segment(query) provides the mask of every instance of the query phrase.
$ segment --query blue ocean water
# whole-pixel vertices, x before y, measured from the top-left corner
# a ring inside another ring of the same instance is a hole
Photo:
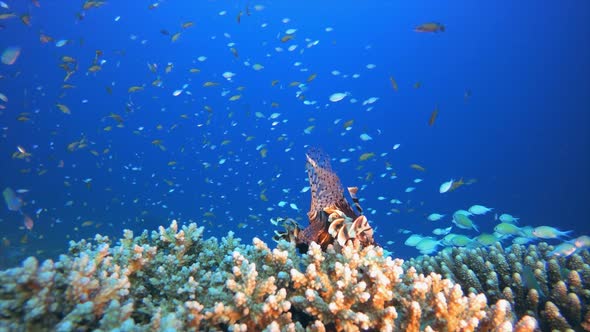
[[[319,147],[332,157],[332,167],[345,186],[358,186],[361,203],[381,245],[403,259],[419,253],[403,243],[410,233],[429,235],[433,229],[450,226],[453,212],[479,203],[495,209],[490,213],[472,218],[482,232],[494,232],[495,214],[508,213],[520,218],[519,225],[546,225],[573,231],[573,237],[590,233],[587,205],[590,194],[590,60],[590,5],[587,1],[551,2],[321,1],[276,2],[222,1],[91,1],[38,1],[2,1],[0,52],[16,46],[21,56],[0,65],[0,91],[7,100],[0,102],[0,189],[11,187],[22,201],[22,213],[2,207],[0,214],[2,232],[1,267],[14,265],[27,256],[54,257],[66,251],[68,241],[93,237],[97,233],[118,238],[126,227],[138,233],[178,220],[182,224],[194,221],[206,227],[206,236],[222,236],[232,230],[247,243],[256,235],[270,242],[274,228],[269,219],[290,216],[305,226],[310,197],[305,166],[307,147]],[[473,182],[446,193],[439,193],[439,185],[451,179]],[[444,25],[445,32],[419,33],[414,28],[429,21]],[[447,214],[443,221],[431,222],[425,217],[434,212]],[[23,213],[31,217],[35,224],[29,231],[23,222]],[[328,98],[335,93],[346,93],[346,98],[334,103]],[[478,232],[453,228],[453,232],[476,237]],[[436,108],[439,114],[431,126],[428,122]],[[375,154],[364,161],[359,158],[366,153]],[[425,171],[413,169],[412,164],[421,165]],[[67,106],[68,115],[57,104]]]

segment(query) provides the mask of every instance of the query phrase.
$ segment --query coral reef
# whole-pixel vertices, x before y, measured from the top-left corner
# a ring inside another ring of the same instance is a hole
[[[435,272],[459,284],[469,293],[479,294],[483,292],[492,303],[504,298],[510,303],[518,317],[526,315],[537,319],[542,330],[561,330],[590,331],[590,253],[586,249],[567,257],[558,257],[550,254],[554,248],[546,243],[527,246],[513,245],[505,250],[498,242],[495,246],[471,249],[457,248],[441,252],[435,256],[423,256],[405,262],[404,267],[415,267],[418,272],[425,274]]]
[[[424,276],[411,267],[404,272],[401,261],[384,255],[381,247],[369,246],[359,249],[350,242],[338,249],[330,244],[325,251],[317,244],[311,243],[306,254],[298,254],[295,245],[282,240],[274,250],[255,237],[252,245],[244,245],[230,233],[220,240],[214,238],[202,239],[203,229],[191,224],[179,228],[175,221],[168,227],[135,237],[127,229],[118,244],[113,246],[107,237],[97,235],[93,241],[71,242],[69,255],[63,255],[55,262],[48,260],[40,264],[33,258],[26,259],[21,266],[0,272],[0,330],[69,331],[89,330],[106,331],[116,329],[120,331],[208,330],[253,331],[353,331],[357,330],[452,331],[490,331],[500,327],[531,332],[535,327],[529,316],[514,324],[509,301],[500,301],[489,308],[483,294],[464,295],[460,286],[434,273]]]
[[[348,188],[359,215],[355,213],[344,196],[339,178],[332,172],[328,157],[313,149],[307,153],[307,168],[311,191],[310,225],[302,231],[293,219],[280,219],[287,232],[277,234],[277,247],[271,250],[261,239],[254,238],[252,245],[245,245],[230,233],[220,241],[216,238],[202,239],[203,229],[192,223],[179,229],[177,221],[150,233],[146,231],[136,238],[129,229],[115,246],[108,237],[96,235],[93,241],[70,242],[70,254],[60,256],[58,261],[47,260],[41,264],[33,257],[26,259],[21,267],[0,271],[0,330],[31,331],[174,331],[178,330],[251,331],[350,331],[370,330],[391,331],[534,331],[538,329],[535,310],[521,311],[519,322],[511,307],[520,306],[523,287],[514,289],[520,293],[501,293],[498,286],[494,292],[460,261],[463,256],[447,257],[451,262],[435,265],[447,279],[430,271],[426,261],[416,262],[419,270],[409,265],[404,272],[403,261],[386,256],[382,248],[374,244],[373,231],[362,211],[356,196],[357,188]],[[551,327],[566,328],[572,319],[580,326],[585,326],[581,319],[587,304],[588,257],[572,256],[567,263],[571,270],[567,284],[558,280],[558,263],[550,263],[546,271],[537,266],[534,259],[528,263],[545,282],[550,281],[552,286],[528,294],[527,300],[539,304],[541,291],[550,292],[555,304],[547,301],[541,314],[547,320],[552,320]],[[523,259],[524,252],[515,252],[509,262],[496,257],[497,272],[486,270],[492,282],[510,282],[511,264]],[[461,266],[461,278],[457,278],[445,264]],[[460,284],[467,285],[470,294],[464,295]],[[489,307],[484,290],[492,301]],[[480,265],[493,268],[482,261]]]

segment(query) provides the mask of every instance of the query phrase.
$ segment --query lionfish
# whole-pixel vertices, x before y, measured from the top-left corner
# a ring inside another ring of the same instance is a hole
[[[303,229],[292,219],[283,219],[283,225],[287,230],[282,233],[276,232],[275,240],[282,239],[293,241],[301,252],[306,251],[310,243],[317,242],[324,250],[331,244],[336,243],[343,247],[349,240],[357,247],[374,244],[373,231],[362,211],[356,195],[358,188],[349,186],[348,190],[358,215],[343,195],[343,188],[339,178],[332,170],[329,157],[317,148],[312,148],[306,153],[307,161],[306,166],[311,192],[311,205],[308,213],[309,225]]]

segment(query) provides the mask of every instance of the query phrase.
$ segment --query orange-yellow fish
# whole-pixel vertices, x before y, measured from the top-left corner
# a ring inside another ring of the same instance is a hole
[[[16,17],[16,14],[12,13],[2,13],[4,14],[0,14],[0,20],[2,20],[10,18]]]
[[[88,70],[90,72],[96,72],[101,70],[101,66],[99,65],[95,65],[91,66]]]
[[[71,112],[69,108],[65,105],[64,104],[56,103],[56,105],[59,109],[62,112],[66,114],[71,114]]]
[[[429,126],[433,126],[437,117],[439,110],[437,105],[431,115],[428,122]]]
[[[132,86],[128,89],[128,93],[132,93],[140,91],[144,89],[142,86]]]
[[[61,60],[63,61],[61,62],[68,63],[72,63],[76,62],[76,59],[72,57],[68,56],[62,56]]]
[[[152,144],[159,147],[162,151],[166,151],[166,149],[164,145],[162,145],[162,141],[158,139],[152,141]]]
[[[27,14],[24,14],[20,16],[22,23],[28,26],[31,26],[31,16]]]
[[[431,33],[444,32],[445,30],[445,26],[439,23],[435,22],[427,22],[429,23],[425,23],[418,26],[414,29],[415,32],[426,33]]]
[[[83,9],[86,10],[93,8],[96,8],[100,7],[105,4],[105,1],[93,1],[87,0],[83,5]]]
[[[426,171],[426,169],[420,165],[416,164],[411,164],[410,166],[411,168],[419,171],[424,172]]]
[[[53,39],[52,37],[45,34],[41,32],[39,38],[41,43],[45,44],[53,41]]]
[[[293,39],[294,37],[294,35],[293,34],[290,34],[286,35],[281,38],[281,42],[284,43],[289,41]]]
[[[450,190],[449,188],[449,192],[457,189],[463,185],[466,184],[463,180],[463,178],[462,178],[458,181],[454,181],[452,184]],[[466,183],[469,184],[471,183]]]
[[[359,161],[365,161],[375,156],[375,153],[371,152],[366,152],[368,153],[364,153],[359,157]]]
[[[392,87],[395,90],[393,91],[397,91],[398,90],[398,86],[397,83],[393,77],[394,76],[390,76],[390,80]]]
[[[172,42],[176,42],[179,38],[181,34],[181,32],[179,32],[175,33],[175,34],[171,36],[171,40]]]
[[[111,112],[107,117],[111,118],[116,121],[116,122],[121,123],[124,121],[122,117],[118,114],[114,113]]]

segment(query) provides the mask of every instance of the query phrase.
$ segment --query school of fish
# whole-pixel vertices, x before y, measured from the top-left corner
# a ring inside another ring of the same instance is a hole
[[[406,143],[392,143],[386,151],[374,149],[376,142],[382,142],[386,125],[363,123],[364,113],[385,111],[381,105],[396,97],[425,90],[428,82],[419,78],[396,77],[401,70],[370,58],[349,67],[335,57],[329,68],[309,60],[319,49],[328,52],[349,37],[327,23],[320,28],[306,26],[302,20],[266,15],[267,5],[244,2],[230,6],[215,2],[206,16],[225,30],[209,30],[202,15],[186,12],[170,18],[158,12],[173,4],[162,0],[137,5],[136,14],[158,26],[152,31],[133,30],[132,17],[110,12],[117,4],[90,0],[62,9],[71,19],[70,32],[60,32],[42,21],[44,1],[34,0],[18,5],[0,1],[0,35],[13,30],[24,31],[38,47],[3,44],[0,55],[3,70],[0,76],[0,119],[17,123],[0,127],[1,142],[11,148],[0,151],[7,162],[2,172],[8,180],[2,192],[6,208],[0,216],[0,224],[15,230],[1,239],[4,248],[44,243],[46,232],[60,230],[66,240],[92,236],[96,231],[118,234],[119,227],[143,227],[153,220],[163,224],[165,219],[196,220],[209,226],[208,232],[220,232],[228,228],[261,230],[268,239],[274,234],[264,226],[272,215],[293,215],[302,220],[303,204],[311,192],[310,228],[300,230],[299,244],[320,239],[315,226],[326,232],[326,208],[337,209],[352,219],[360,217],[348,203],[342,203],[340,182],[331,170],[331,163],[354,173],[360,187],[349,190],[359,208],[357,192],[382,189],[365,213],[373,219],[396,219],[400,215],[421,215],[431,233],[399,230],[408,235],[405,244],[416,248],[421,254],[432,254],[445,247],[490,245],[496,242],[526,243],[542,239],[560,241],[553,254],[563,257],[589,245],[588,238],[547,225],[526,225],[504,210],[476,204],[464,209],[430,211],[427,202],[416,203],[423,192],[449,198],[468,187],[478,185],[476,178],[451,174],[445,177],[430,175],[437,166],[403,158]],[[307,177],[291,170],[309,145],[321,145],[325,137],[337,137],[347,144],[324,146],[334,158],[308,151]],[[433,102],[418,111],[420,127],[433,131],[444,121],[445,105]],[[439,22],[417,22],[406,31],[412,38],[441,37],[450,32]],[[119,33],[115,36],[81,35],[73,32],[100,17],[102,25]],[[50,79],[29,70],[31,58],[54,75]],[[383,88],[379,94],[355,88],[357,84],[376,84]],[[376,232],[382,245],[395,250],[389,234]],[[33,77],[36,85],[13,89],[22,77]],[[471,89],[456,92],[458,98],[471,98]],[[167,50],[162,57],[151,54],[152,47]],[[261,39],[255,48],[247,43],[254,35]],[[370,54],[372,47],[369,43],[359,49]],[[277,69],[285,70],[281,77],[276,76]],[[339,192],[338,198],[324,193]],[[320,186],[329,182],[331,190]],[[237,202],[244,207],[232,209]]]

